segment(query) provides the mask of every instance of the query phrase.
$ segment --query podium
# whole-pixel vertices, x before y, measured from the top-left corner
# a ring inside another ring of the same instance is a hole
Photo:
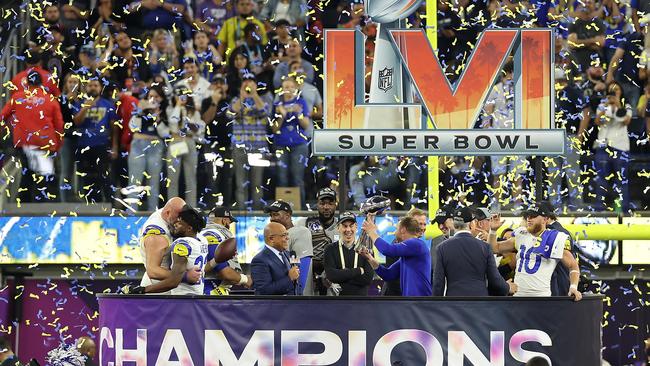
[[[100,310],[100,365],[122,366],[126,362],[139,366],[168,365],[252,365],[265,366],[321,365],[388,366],[400,361],[402,365],[518,365],[537,355],[546,358],[556,365],[600,365],[602,296],[586,296],[578,303],[567,297],[542,298],[484,297],[480,298],[302,297],[270,297],[266,296],[190,297],[119,295],[98,295]]]

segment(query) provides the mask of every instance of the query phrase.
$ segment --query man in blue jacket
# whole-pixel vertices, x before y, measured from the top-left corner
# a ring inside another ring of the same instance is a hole
[[[383,255],[400,258],[389,267],[382,266],[367,250],[359,251],[369,262],[378,275],[387,282],[399,278],[403,296],[431,296],[432,292],[431,279],[431,261],[429,245],[420,239],[421,231],[418,221],[411,217],[405,217],[399,220],[395,234],[396,243],[391,244],[379,237],[376,225],[368,219],[364,221],[362,227],[367,233],[374,245]]]
[[[264,232],[265,248],[252,259],[251,266],[251,273],[253,280],[253,286],[256,295],[297,295],[297,282],[300,272],[297,266],[291,266],[288,251],[288,233],[285,227],[279,223],[271,222],[265,227]]]
[[[446,240],[438,246],[437,250],[433,289],[433,296],[481,296],[496,295],[503,296],[516,292],[516,284],[505,281],[498,272],[491,248],[486,242],[473,237],[470,231],[470,224],[477,219],[473,210],[467,206],[456,211],[453,218],[455,233],[452,237]]]

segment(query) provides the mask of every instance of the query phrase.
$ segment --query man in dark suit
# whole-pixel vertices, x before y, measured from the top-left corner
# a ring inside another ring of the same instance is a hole
[[[300,273],[299,268],[290,264],[289,256],[287,252],[289,242],[287,229],[281,224],[272,222],[265,227],[264,232],[265,248],[252,259],[251,266],[251,272],[253,280],[253,286],[256,295],[296,295],[297,283]]]
[[[437,247],[451,236],[454,234],[453,219],[453,215],[456,209],[456,203],[451,203],[442,207],[437,210],[433,221],[442,234],[435,237],[431,240],[431,249],[432,269],[435,274],[435,265],[437,262]]]
[[[470,231],[470,223],[477,219],[472,208],[461,208],[454,213],[454,226],[455,232],[454,236],[445,241],[438,246],[433,287],[433,296],[481,296],[496,295],[503,296],[516,292],[516,285],[503,279],[497,270],[495,261],[490,246],[485,242],[473,237]]]

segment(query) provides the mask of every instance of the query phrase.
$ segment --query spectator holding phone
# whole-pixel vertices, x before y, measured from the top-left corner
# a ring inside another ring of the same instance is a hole
[[[176,89],[184,89],[190,92],[195,105],[195,109],[199,110],[201,107],[202,101],[210,97],[211,94],[210,89],[210,82],[199,73],[199,69],[197,61],[194,57],[185,57],[183,60],[183,79],[176,84]]]
[[[611,184],[616,193],[623,211],[628,211],[630,200],[628,175],[629,177],[630,144],[628,133],[628,128],[632,118],[632,106],[622,103],[622,88],[614,82],[608,89],[607,98],[600,103],[594,123],[599,127],[598,136],[593,146],[595,152],[596,176],[596,197],[595,209],[604,210],[607,193],[605,187]],[[604,179],[613,174],[612,180]]]
[[[242,210],[251,205],[255,210],[263,207],[262,200],[263,190],[262,192],[264,170],[263,166],[251,166],[249,156],[253,154],[262,155],[269,153],[268,117],[271,105],[258,94],[256,81],[253,75],[249,74],[240,87],[239,96],[232,99],[229,115],[233,120],[232,126],[233,130],[232,137],[232,143],[234,147],[232,151],[235,182],[235,196],[238,209]]]
[[[196,181],[198,158],[197,144],[203,140],[205,129],[205,124],[195,106],[195,102],[191,94],[191,90],[181,89],[177,91],[174,106],[169,116],[169,123],[172,140],[169,144],[168,153],[168,178],[169,182],[168,191],[168,197],[175,197],[179,195],[179,189],[180,171],[183,169],[184,182],[185,186],[185,201],[191,206],[196,206],[197,198],[197,185]]]
[[[70,202],[74,201],[76,196],[75,178],[75,165],[74,152],[76,144],[78,132],[74,127],[72,107],[79,99],[81,95],[82,84],[79,76],[75,74],[71,73],[65,76],[62,93],[59,101],[63,118],[64,135],[61,147],[58,156],[58,168],[60,172],[58,179],[62,202]]]
[[[279,159],[279,169],[277,169],[277,184],[281,187],[289,187],[289,175],[293,180],[292,184],[301,191],[301,203],[305,203],[304,186],[304,171],[309,159],[309,144],[313,127],[310,115],[310,111],[305,101],[298,94],[298,84],[294,78],[288,77],[282,82],[279,99],[275,104],[274,121],[271,126],[274,135],[273,139],[277,149],[276,154]]]
[[[128,161],[130,184],[143,186],[146,178],[148,175],[148,189],[147,209],[154,212],[158,205],[163,158],[165,150],[163,139],[168,138],[170,133],[167,113],[168,101],[161,87],[156,86],[151,88],[143,99],[139,101],[138,111],[130,120],[129,127],[133,133]],[[132,192],[131,197],[136,195]]]
[[[230,206],[232,202],[232,148],[231,138],[233,131],[233,124],[228,114],[230,99],[227,95],[228,86],[223,76],[219,74],[213,80],[210,87],[211,96],[203,101],[201,109],[202,120],[206,123],[205,144],[202,144],[201,153],[199,157],[199,191],[204,197],[199,199],[209,207],[214,207],[220,194],[223,200],[222,206]]]

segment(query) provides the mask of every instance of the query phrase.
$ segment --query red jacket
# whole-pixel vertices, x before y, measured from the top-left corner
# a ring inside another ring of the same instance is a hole
[[[64,129],[64,124],[59,102],[55,97],[45,91],[41,88],[33,88],[35,89],[15,92],[0,113],[0,118],[4,124],[9,124],[12,126],[14,147],[19,147],[27,145],[37,146],[46,148],[51,151],[58,151],[61,142]]]
[[[41,77],[43,85],[47,91],[57,97],[61,94],[55,80],[50,72],[38,66],[34,66],[26,69],[19,73],[11,80],[12,84],[17,88],[12,90],[12,94],[23,90],[28,88],[27,83],[27,76],[30,71],[33,70],[37,71]]]
[[[117,113],[121,120],[122,128],[120,138],[120,142],[121,150],[126,151],[130,151],[130,146],[132,139],[132,133],[129,127],[129,123],[135,109],[139,102],[138,99],[126,93],[122,93],[119,100],[119,105],[117,109]]]

